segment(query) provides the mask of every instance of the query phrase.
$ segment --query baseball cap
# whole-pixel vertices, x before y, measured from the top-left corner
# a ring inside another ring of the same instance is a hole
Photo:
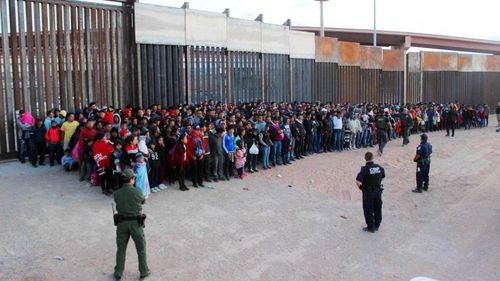
[[[124,171],[121,174],[121,178],[124,182],[128,182],[131,179],[136,177],[137,176],[132,170],[128,169]]]

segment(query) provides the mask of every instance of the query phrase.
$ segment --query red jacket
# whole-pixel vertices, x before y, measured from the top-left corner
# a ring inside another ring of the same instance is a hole
[[[45,136],[46,140],[50,143],[59,143],[61,139],[60,134],[60,128],[57,127],[55,128],[50,127],[46,132]]]
[[[105,112],[105,116],[101,121],[102,123],[106,123],[113,124],[113,117],[114,117],[113,113],[112,113],[108,111]]]
[[[95,138],[97,133],[95,129],[89,129],[85,127],[80,130],[79,140],[82,151],[88,146],[88,142],[91,140],[93,141]]]
[[[188,138],[187,149],[187,154],[188,158],[190,158],[195,155],[196,147],[195,139],[199,139],[201,140],[204,151],[205,152],[201,155],[204,155],[206,151],[206,144],[205,140],[202,135],[199,135],[195,136],[193,132],[192,132]]]
[[[175,166],[187,166],[189,163],[189,158],[186,151],[187,145],[186,146],[181,143],[177,143],[175,149],[175,155],[174,160]]]
[[[93,149],[94,160],[95,160],[98,167],[99,168],[103,168],[105,167],[110,168],[110,158],[111,154],[114,150],[114,148],[111,142],[102,140],[99,140],[94,144]]]

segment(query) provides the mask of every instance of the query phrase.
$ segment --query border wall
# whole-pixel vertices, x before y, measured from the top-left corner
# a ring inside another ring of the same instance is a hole
[[[148,106],[156,103],[166,106],[199,102],[210,99],[226,102],[265,101],[316,101],[341,103],[376,102],[445,102],[457,100],[469,104],[486,103],[493,107],[500,98],[500,56],[435,52],[408,53],[404,50],[363,46],[357,43],[339,41],[335,38],[318,37],[311,33],[292,30],[287,26],[233,18],[218,13],[137,3],[132,6],[127,5],[117,6],[65,0],[2,0],[0,6],[0,158],[16,151],[15,111],[21,108],[43,117],[48,109],[58,108],[71,111],[80,109],[91,101],[121,107],[129,104]]]

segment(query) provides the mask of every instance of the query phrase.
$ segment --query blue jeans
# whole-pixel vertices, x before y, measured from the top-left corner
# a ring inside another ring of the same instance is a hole
[[[343,142],[344,142],[342,134],[342,129],[334,129],[334,150],[341,151],[343,150]]]
[[[313,137],[313,149],[314,153],[318,153],[320,152],[321,144],[321,137],[322,137],[321,133],[316,132]]]
[[[293,159],[295,157],[294,153],[295,149],[295,145],[296,141],[295,138],[292,138],[291,141],[291,149],[288,153],[289,155],[289,159]]]
[[[90,181],[91,177],[91,174],[94,169],[94,164],[93,162],[85,161],[86,171],[85,179],[88,181]]]
[[[281,164],[281,154],[282,142],[280,141],[273,141],[272,154],[272,165],[274,166],[277,164]]]
[[[28,153],[26,150],[26,145],[29,144],[29,140],[22,139],[18,139],[19,154],[18,156],[20,161],[23,162],[25,161],[26,155],[27,153],[29,156],[29,150],[30,148],[28,146]]]
[[[269,146],[261,146],[262,156],[262,163],[264,167],[270,166],[269,165],[270,148],[271,149]]]

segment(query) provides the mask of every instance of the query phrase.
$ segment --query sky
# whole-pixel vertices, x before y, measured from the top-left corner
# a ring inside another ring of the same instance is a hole
[[[377,0],[377,30],[424,33],[464,37],[500,41],[500,0],[476,0],[472,1],[440,0]],[[292,25],[319,26],[319,2],[311,0],[189,0],[190,8],[194,9],[217,12],[221,12],[226,8],[230,9],[232,17],[248,19],[253,19],[260,14],[264,14],[264,23],[282,24],[288,19],[292,19]],[[324,3],[325,27],[369,29],[373,28],[373,0],[330,0]],[[185,1],[173,0],[138,0],[141,2],[176,7],[181,7]]]

